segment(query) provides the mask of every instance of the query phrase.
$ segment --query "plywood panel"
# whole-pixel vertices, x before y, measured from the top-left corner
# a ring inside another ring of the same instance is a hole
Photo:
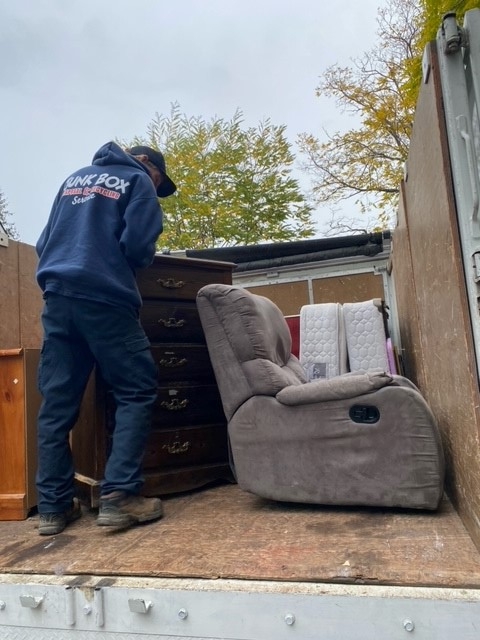
[[[316,304],[334,302],[341,303],[356,302],[360,302],[377,298],[384,299],[384,293],[382,277],[371,272],[317,279],[312,280],[314,303]]]
[[[401,184],[401,188],[397,227],[394,234],[394,242],[392,242],[391,262],[393,266],[393,276],[397,306],[400,311],[398,315],[399,329],[402,342],[402,351],[401,355],[404,373],[412,381],[421,389],[425,388],[424,360],[422,350],[419,322],[418,299],[414,277],[411,251],[409,226],[407,224],[406,213],[404,204],[405,200],[405,185]]]
[[[246,288],[253,293],[267,297],[277,305],[285,316],[290,315],[297,315],[303,305],[309,304],[308,282],[306,280],[302,281],[297,281],[286,283],[281,283],[257,286],[251,286]]]
[[[84,509],[84,516],[59,536],[49,538],[49,545],[37,535],[38,517],[23,522],[0,523],[0,572],[51,574],[60,571],[65,575],[86,575],[223,578],[372,584],[384,585],[452,587],[480,587],[480,557],[460,520],[447,499],[437,513],[365,508],[341,508],[279,503],[258,498],[241,490],[238,486],[229,484],[164,499],[165,517],[160,521],[121,532],[110,532],[95,525],[95,512]]]
[[[36,270],[38,261],[35,249],[34,247],[23,243],[18,243],[18,279],[19,301],[20,346],[27,349],[35,349],[41,347],[43,332],[41,322],[41,314],[43,306],[42,292],[36,281]]]
[[[422,86],[418,103],[410,148],[404,203],[406,223],[408,228],[414,283],[401,280],[401,266],[395,278],[396,289],[404,288],[404,303],[398,314],[408,313],[408,300],[414,291],[418,308],[419,348],[423,362],[423,375],[416,366],[420,386],[436,417],[442,433],[447,457],[447,480],[449,493],[475,542],[480,546],[480,398],[467,301],[452,185],[435,46],[431,43],[431,69],[429,83]],[[394,273],[403,257],[400,240],[399,245],[394,232]]]
[[[20,347],[20,324],[19,319],[20,297],[18,286],[18,244],[10,241],[8,247],[0,246],[0,293],[2,301],[0,307],[0,349],[10,349]]]
[[[302,280],[285,283],[277,283],[265,285],[246,287],[253,293],[266,296],[276,304],[286,316],[298,315],[302,306],[313,303],[317,304],[328,302],[359,302],[376,298],[384,298],[383,280],[381,276],[371,272],[312,279],[311,283],[313,299],[309,298],[309,280]]]
[[[41,291],[36,282],[35,278],[37,259],[34,246],[9,240],[9,246],[0,248],[0,293],[2,302],[0,316],[0,349],[29,348],[40,348],[42,339],[41,312],[43,304]]]

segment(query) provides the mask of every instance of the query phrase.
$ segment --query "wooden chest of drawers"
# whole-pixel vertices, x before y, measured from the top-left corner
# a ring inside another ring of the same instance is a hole
[[[233,264],[213,261],[160,255],[156,257],[152,266],[138,273],[137,280],[143,301],[140,319],[149,339],[159,374],[158,398],[154,407],[152,430],[147,444],[144,462],[144,495],[162,495],[196,488],[218,479],[232,479],[228,461],[227,428],[222,406],[195,303],[197,291],[206,284],[217,282],[231,284]],[[76,483],[79,494],[93,506],[98,503],[99,485],[109,452],[112,432],[114,407],[107,390],[98,376],[90,381],[79,420],[72,433],[72,447],[76,469]]]

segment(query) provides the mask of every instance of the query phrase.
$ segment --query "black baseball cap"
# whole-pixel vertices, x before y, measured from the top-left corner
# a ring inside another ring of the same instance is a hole
[[[146,146],[135,146],[127,150],[132,155],[146,155],[151,163],[157,167],[163,176],[163,180],[157,189],[157,195],[160,197],[167,197],[173,194],[177,189],[175,184],[167,174],[166,169],[166,165],[164,157],[161,152]]]

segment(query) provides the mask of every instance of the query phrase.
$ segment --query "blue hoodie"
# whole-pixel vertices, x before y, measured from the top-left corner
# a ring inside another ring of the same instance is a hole
[[[141,300],[135,277],[135,269],[146,267],[153,261],[156,241],[163,229],[162,212],[153,183],[146,167],[127,154],[113,141],[101,147],[94,156],[92,165],[79,170],[66,179],[56,197],[47,224],[36,245],[39,262],[37,272],[37,281],[44,292],[54,292],[65,296],[83,298],[115,305],[141,307]]]

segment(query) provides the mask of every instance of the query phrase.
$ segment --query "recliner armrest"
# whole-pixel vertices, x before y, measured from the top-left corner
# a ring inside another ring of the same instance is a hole
[[[287,386],[278,392],[275,397],[280,403],[291,406],[316,403],[326,401],[347,399],[369,393],[393,383],[393,377],[389,374],[384,372],[376,371],[359,374],[347,374],[328,379],[313,380],[304,384]]]

